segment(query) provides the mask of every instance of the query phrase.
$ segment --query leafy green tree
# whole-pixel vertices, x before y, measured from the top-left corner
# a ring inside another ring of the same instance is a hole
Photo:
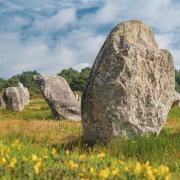
[[[85,88],[86,84],[87,84],[91,69],[92,68],[87,67],[83,69],[82,69],[80,73],[79,82],[79,91],[83,91]]]
[[[176,70],[175,74],[176,86],[176,91],[180,93],[180,70]]]
[[[17,86],[17,85],[19,81],[18,77],[16,76],[12,76],[11,78],[7,80],[4,86],[6,88],[12,86]]]
[[[1,78],[0,79],[0,93],[2,93],[3,92],[6,81],[7,80],[5,80]]]
[[[65,69],[61,71],[58,75],[63,77],[69,84],[72,90],[75,91],[78,89],[78,85],[80,84],[78,84],[80,73],[72,68],[68,68],[70,69]]]
[[[90,72],[91,69],[88,67],[85,68],[80,71],[82,72],[79,72],[75,70],[72,68],[62,70],[58,75],[61,76],[66,79],[66,80],[69,84],[70,86],[73,91],[81,91],[81,93],[84,89],[88,79]]]
[[[31,95],[32,94],[41,94],[39,88],[37,84],[34,80],[33,78],[35,75],[39,75],[40,74],[36,71],[28,71],[24,72],[19,75],[17,75],[18,80],[22,83],[23,83],[23,85],[29,89]]]
[[[34,78],[33,80],[34,75],[38,75],[39,73],[36,71],[28,71],[24,72],[20,74],[15,75],[10,78],[7,80],[0,79],[0,90],[1,94],[3,92],[5,88],[12,86],[17,86],[18,82],[20,82],[26,87],[27,87],[30,93],[30,95],[34,97],[41,96],[41,93],[37,84],[34,80]]]

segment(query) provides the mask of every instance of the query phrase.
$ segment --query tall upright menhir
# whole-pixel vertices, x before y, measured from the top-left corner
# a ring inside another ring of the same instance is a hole
[[[90,78],[83,95],[82,100],[82,117],[84,132],[84,138],[88,141],[96,141],[105,142],[109,140],[114,136],[126,136],[131,137],[136,135],[149,134],[158,134],[162,128],[173,103],[175,98],[175,68],[172,55],[167,50],[159,49],[154,37],[153,33],[149,27],[139,20],[132,20],[119,24],[113,28],[102,47],[94,63],[91,73]]]

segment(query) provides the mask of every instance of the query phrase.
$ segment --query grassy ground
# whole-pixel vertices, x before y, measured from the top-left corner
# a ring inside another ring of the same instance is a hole
[[[52,120],[52,116],[47,104],[42,99],[38,99],[32,101],[22,113],[11,112],[0,108],[0,175],[8,177],[14,176],[14,177],[26,179],[26,178],[59,179],[58,177],[67,177],[70,179],[78,179],[82,178],[93,179],[104,179],[108,178],[113,179],[143,179],[152,179],[155,177],[158,179],[169,179],[168,167],[169,167],[172,179],[180,179],[180,107],[174,107],[169,114],[168,119],[162,131],[158,137],[153,136],[147,137],[141,137],[130,140],[120,139],[119,138],[114,140],[106,147],[102,145],[96,145],[93,147],[88,147],[82,143],[82,128],[81,123],[68,121],[58,121]]]

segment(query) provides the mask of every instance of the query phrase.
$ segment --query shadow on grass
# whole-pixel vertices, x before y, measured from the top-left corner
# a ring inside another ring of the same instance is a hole
[[[180,153],[180,132],[172,133],[170,129],[163,129],[159,136],[155,135],[147,136],[143,136],[135,137],[131,139],[126,139],[119,137],[117,137],[112,140],[107,144],[94,143],[90,142],[89,143],[85,142],[83,137],[79,137],[71,136],[68,138],[70,142],[66,143],[54,144],[53,146],[59,149],[63,148],[64,149],[72,150],[76,149],[83,150],[91,148],[91,149],[99,147],[106,149],[111,155],[118,156],[123,154],[126,157],[135,157],[139,159],[142,159],[142,157],[150,158],[158,157],[159,155],[163,156],[166,155],[170,156],[174,154],[174,152],[179,151]]]
[[[10,143],[14,140],[19,139],[26,144],[34,144],[40,146],[46,146],[51,148],[54,147],[60,152],[68,150],[73,152],[74,150],[78,153],[84,152],[84,153],[88,154],[104,152],[110,156],[123,160],[131,159],[133,160],[137,160],[144,163],[148,161],[153,165],[156,166],[163,164],[169,166],[172,172],[175,172],[180,175],[180,132],[172,132],[171,129],[163,129],[159,136],[152,135],[150,136],[141,136],[130,139],[124,139],[120,137],[116,137],[109,143],[105,145],[97,143],[98,144],[87,144],[84,140],[82,136],[78,136],[72,135],[67,136],[59,142],[53,144],[49,144],[48,136],[43,138],[38,139],[38,135],[32,136],[28,136],[20,132],[13,132],[5,139]],[[61,143],[66,142],[68,143]]]

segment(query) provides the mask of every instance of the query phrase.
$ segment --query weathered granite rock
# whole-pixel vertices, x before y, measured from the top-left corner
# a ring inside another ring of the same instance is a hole
[[[38,83],[44,97],[48,103],[52,111],[52,112],[57,119],[62,119],[77,120],[81,120],[81,116],[80,105],[77,101],[73,93],[65,79],[59,76],[53,75],[38,75],[40,76],[35,76],[34,78]]]
[[[0,106],[4,108],[6,108],[5,102],[4,101],[3,96],[0,96]]]
[[[174,101],[175,85],[175,69],[172,55],[166,50],[159,49],[154,37],[153,33],[149,27],[142,22],[137,20],[134,20],[122,23],[113,28],[113,29],[108,36],[97,57],[93,66],[88,84],[84,92],[82,99],[82,117],[84,132],[84,138],[88,141],[108,141],[114,136],[125,136],[132,137],[136,135],[149,134],[158,134],[167,118],[167,115]]]
[[[3,98],[6,105],[6,108],[14,111],[19,111],[19,112],[23,111],[24,107],[29,103],[29,94],[28,89],[23,86],[23,84],[19,83],[17,87],[8,87],[3,94]]]
[[[81,98],[78,93],[75,92],[74,95],[76,99],[79,104],[80,108],[81,106]]]
[[[18,87],[22,94],[22,95],[24,102],[25,105],[28,105],[30,100],[30,95],[27,87],[24,87],[22,83],[18,83]]]
[[[176,106],[180,106],[180,94],[177,92],[175,92],[174,100],[173,103],[172,107]]]

